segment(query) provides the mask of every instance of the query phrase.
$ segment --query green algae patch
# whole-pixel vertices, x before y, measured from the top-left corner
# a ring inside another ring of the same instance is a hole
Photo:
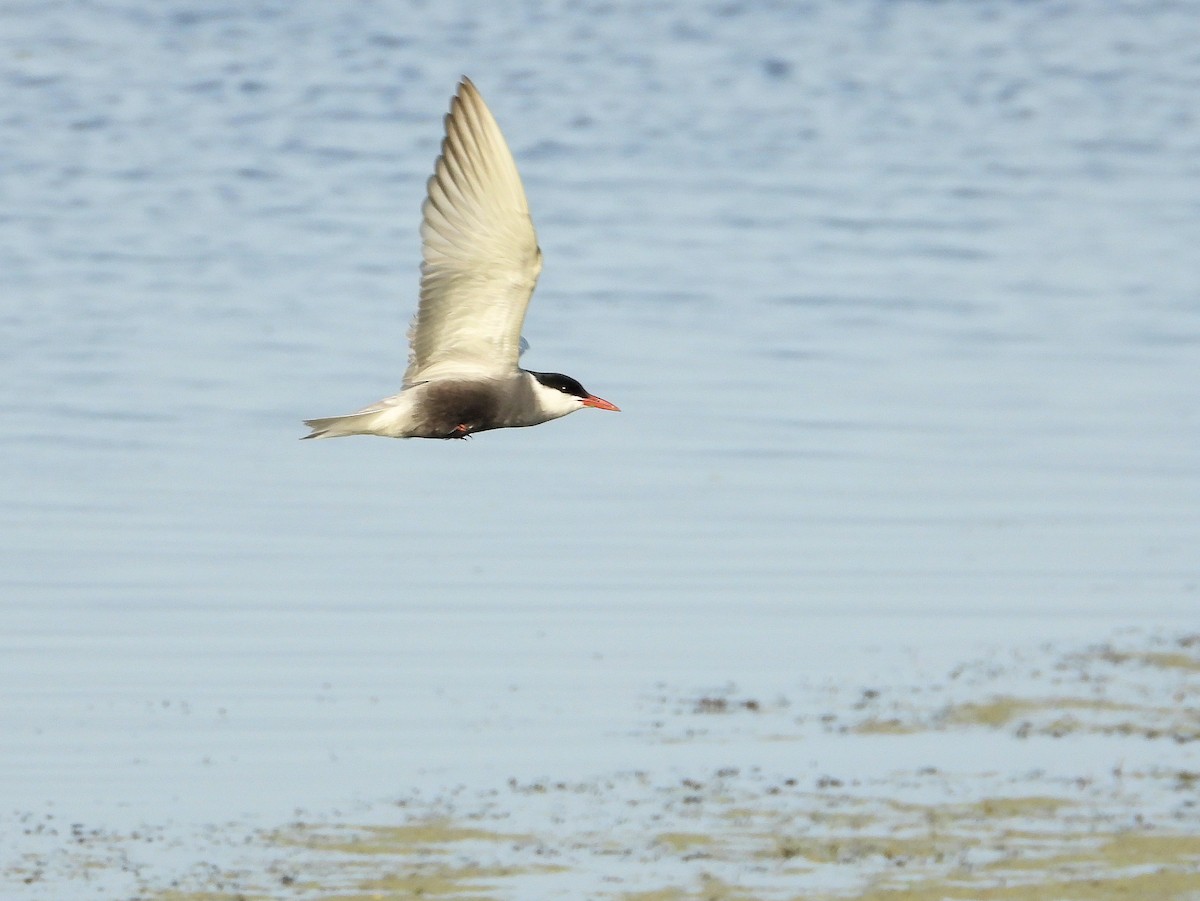
[[[869,718],[850,727],[849,731],[861,735],[907,735],[922,731],[925,727],[915,722],[906,722],[898,718]]]
[[[442,818],[392,826],[319,826],[303,824],[259,834],[265,845],[289,853],[289,864],[277,864],[274,869],[290,871],[272,887],[252,884],[243,874],[215,872],[210,875],[212,882],[239,883],[239,891],[232,893],[204,891],[159,893],[153,896],[154,901],[248,901],[300,897],[314,901],[397,901],[412,898],[451,898],[457,901],[493,901],[510,895],[506,883],[516,878],[558,873],[565,868],[524,859],[498,862],[497,858],[518,858],[521,843],[530,837],[480,828],[460,826]],[[304,874],[302,882],[292,871]]]
[[[900,886],[880,886],[852,896],[816,895],[803,896],[814,901],[913,901],[1150,901],[1191,901],[1200,889],[1200,873],[1169,870],[1162,870],[1120,876],[1098,875],[1082,875],[1076,879],[1045,878],[1033,883],[1016,885],[983,885],[969,881],[932,881]]]
[[[1147,738],[1173,738],[1179,741],[1195,740],[1200,729],[1177,707],[1154,707],[1099,698],[1060,697],[1026,698],[1003,695],[984,700],[951,704],[937,711],[924,712],[909,710],[900,715],[868,717],[844,728],[847,732],[859,735],[886,735],[903,736],[950,728],[979,728],[999,730],[1015,727],[1019,738],[1037,734],[1056,738],[1079,733],[1133,736]]]
[[[665,832],[656,836],[654,840],[655,844],[664,846],[677,853],[684,853],[699,848],[710,848],[716,844],[716,840],[709,834],[686,832]]]
[[[1006,696],[1000,696],[984,702],[969,702],[951,706],[943,711],[941,718],[945,724],[956,726],[981,726],[993,728],[1001,728],[1036,714],[1069,710],[1073,711],[1138,713],[1145,712],[1145,707],[1101,699],[1058,697],[1042,699],[1029,699]],[[1082,723],[1074,717],[1060,717],[1060,722],[1069,722],[1080,728]]]
[[[963,812],[968,816],[974,813],[979,817],[991,820],[1007,818],[1033,818],[1037,817],[1054,818],[1061,810],[1074,806],[1072,801],[1058,797],[1035,795],[1026,796],[991,798],[984,799],[966,807]]]
[[[330,896],[322,901],[347,901],[361,899],[437,898],[452,897],[457,901],[493,899],[503,881],[537,872],[554,871],[550,868],[509,867],[505,866],[489,867],[468,865],[459,867],[426,867],[408,868],[356,883],[354,894]]]
[[[1176,670],[1186,672],[1200,672],[1200,657],[1181,651],[1119,651],[1106,647],[1097,656],[1103,661],[1117,665],[1132,663],[1165,670]]]
[[[1178,864],[1192,866],[1200,864],[1200,834],[1175,834],[1130,832],[1118,834],[1102,845],[1096,856],[1107,864],[1117,866],[1145,866],[1150,860],[1156,865]]]
[[[1200,672],[1200,659],[1183,653],[1175,653],[1159,652],[1142,654],[1140,658],[1143,663],[1147,665],[1164,669],[1172,669],[1190,672]]]
[[[810,813],[807,818],[811,823],[830,831],[843,830],[862,831],[878,826],[882,820],[879,812],[865,812],[828,811],[818,810]]]
[[[426,822],[393,826],[325,827],[298,825],[291,829],[271,832],[267,837],[270,842],[283,845],[298,845],[315,851],[338,852],[357,855],[402,854],[415,851],[436,852],[443,846],[464,842],[492,842],[511,843],[531,840],[531,836],[506,833],[478,828],[457,826],[446,820],[434,820]]]
[[[300,824],[263,834],[264,842],[279,849],[303,851],[306,856],[302,869],[309,881],[302,886],[292,878],[287,884],[294,890],[304,888],[304,897],[319,901],[378,901],[413,898],[452,898],[456,901],[493,901],[508,894],[505,883],[515,878],[560,872],[563,867],[522,859],[521,846],[533,840],[531,836],[461,825],[445,817],[397,825],[339,826]]]
[[[1036,702],[1025,699],[1001,696],[985,702],[968,702],[947,708],[941,717],[945,724],[955,726],[982,726],[992,728],[1002,728],[1038,709],[1040,705]]]

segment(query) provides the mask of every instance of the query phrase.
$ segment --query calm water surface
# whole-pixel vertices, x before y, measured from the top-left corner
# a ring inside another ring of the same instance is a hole
[[[733,680],[773,692],[806,681],[908,672],[998,644],[1100,638],[1116,627],[1195,627],[1200,596],[1200,268],[1200,24],[1190,3],[879,3],[558,5],[11,2],[0,7],[0,468],[0,794],[7,806],[108,821],[213,820],[386,795],[402,785],[568,767],[594,772],[672,762],[630,738],[639,703],[659,680],[701,687]],[[360,439],[300,443],[300,419],[354,409],[398,388],[416,285],[418,211],[450,93],[462,72],[474,77],[506,131],[523,171],[547,264],[526,328],[529,367],[568,372],[624,409],[447,444]]]

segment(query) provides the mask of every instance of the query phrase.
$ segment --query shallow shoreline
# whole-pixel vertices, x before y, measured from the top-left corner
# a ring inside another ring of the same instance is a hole
[[[723,747],[730,764],[716,769],[628,770],[586,779],[511,779],[502,784],[452,785],[326,817],[309,815],[270,829],[223,823],[188,838],[157,826],[126,834],[25,819],[30,835],[43,830],[53,851],[27,854],[4,874],[37,896],[69,886],[133,884],[138,898],[159,901],[438,897],[504,899],[599,897],[636,901],[688,899],[932,899],[1185,898],[1200,890],[1200,773],[1188,765],[1200,736],[1200,635],[1123,635],[1109,644],[1014,653],[1005,665],[993,659],[963,663],[917,692],[912,686],[823,688],[803,696],[749,697],[732,686],[693,695],[661,685],[644,702],[637,731],[643,743]],[[830,762],[820,774],[802,765],[791,773],[758,764],[763,749],[795,746],[799,756],[816,732],[839,737],[877,764],[873,773]],[[1012,760],[1054,759],[1046,768],[973,768],[971,753],[979,740],[1012,748]],[[925,749],[928,759],[959,760],[959,765],[905,766]],[[1064,771],[1062,748],[1079,761],[1078,772]]]

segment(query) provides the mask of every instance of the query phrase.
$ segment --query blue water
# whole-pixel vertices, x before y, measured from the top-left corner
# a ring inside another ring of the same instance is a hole
[[[637,766],[636,748],[597,739],[629,732],[627,711],[656,679],[777,681],[861,672],[889,646],[962,653],[981,644],[1096,637],[1121,626],[1195,628],[1200,600],[1200,266],[1200,22],[1191,3],[854,2],[661,4],[101,3],[67,1],[0,5],[0,552],[0,788],[10,806],[144,820],[250,815],[387,793],[429,771],[468,779],[480,756],[593,749],[597,767]],[[397,390],[416,291],[418,211],[449,97],[461,73],[474,78],[506,132],[522,170],[547,264],[526,325],[530,368],[567,372],[624,409],[450,443],[361,439],[300,443],[301,419],[351,410]]]

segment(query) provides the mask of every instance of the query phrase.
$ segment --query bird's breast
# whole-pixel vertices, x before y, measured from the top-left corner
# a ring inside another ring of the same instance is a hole
[[[499,427],[503,403],[496,385],[489,382],[446,381],[428,383],[422,387],[420,400],[416,406],[415,429],[417,436],[435,438],[464,437],[468,434]]]

